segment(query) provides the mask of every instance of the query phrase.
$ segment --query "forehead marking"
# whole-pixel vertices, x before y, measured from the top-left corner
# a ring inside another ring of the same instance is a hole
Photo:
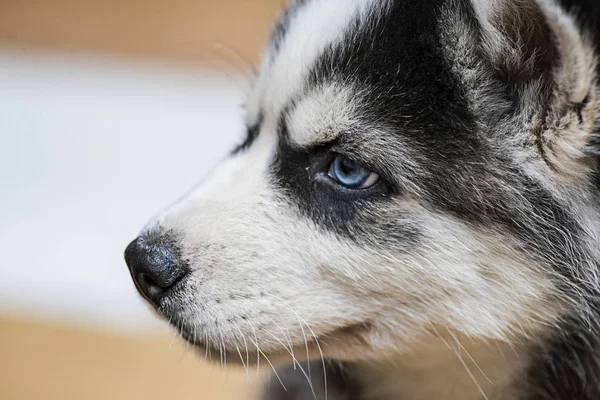
[[[287,32],[281,41],[276,54],[266,54],[255,88],[248,101],[248,118],[251,123],[257,119],[262,107],[266,118],[275,118],[294,95],[303,89],[308,75],[322,53],[330,46],[334,45],[344,39],[345,35],[355,22],[377,17],[385,11],[388,0],[312,0],[297,9],[290,20]]]

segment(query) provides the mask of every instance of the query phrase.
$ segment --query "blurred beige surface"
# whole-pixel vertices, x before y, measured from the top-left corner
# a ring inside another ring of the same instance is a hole
[[[237,53],[244,59],[252,63],[256,62],[277,14],[284,0],[45,0],[0,0],[0,45],[21,46],[35,46],[51,49],[113,53],[128,56],[140,56],[170,60],[194,62],[215,58],[215,44],[223,45]]]
[[[202,358],[176,339],[172,343],[170,338],[158,339],[123,337],[76,328],[53,326],[13,319],[3,318],[0,322],[0,357],[2,364],[0,371],[0,400],[23,400],[38,399],[53,400],[162,399],[243,400],[256,398],[256,383],[248,383],[245,372],[238,369],[221,370],[220,366],[206,363]]]

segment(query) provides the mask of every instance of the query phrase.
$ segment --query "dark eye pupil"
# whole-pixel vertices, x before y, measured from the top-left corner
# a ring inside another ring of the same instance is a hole
[[[340,163],[340,172],[344,175],[350,175],[350,176],[360,172],[361,168],[355,163],[351,161],[348,159],[342,159]]]

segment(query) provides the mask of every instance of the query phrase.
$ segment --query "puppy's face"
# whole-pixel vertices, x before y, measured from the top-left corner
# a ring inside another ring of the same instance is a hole
[[[314,0],[300,2],[285,14],[269,48],[247,106],[248,137],[190,193],[151,222],[138,239],[152,250],[168,245],[169,263],[178,265],[178,277],[160,285],[160,295],[149,294],[158,309],[189,341],[235,355],[262,353],[269,356],[295,351],[297,357],[306,346],[313,352],[317,342],[327,357],[353,360],[400,354],[440,328],[456,330],[469,336],[506,340],[516,333],[533,329],[557,316],[555,273],[546,267],[548,243],[562,245],[565,239],[554,226],[570,226],[569,216],[546,184],[535,179],[544,161],[529,134],[516,98],[509,98],[505,80],[484,69],[490,61],[480,57],[482,48],[466,11],[447,2]]]

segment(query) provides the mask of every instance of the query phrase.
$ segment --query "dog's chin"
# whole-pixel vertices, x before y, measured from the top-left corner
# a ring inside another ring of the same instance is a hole
[[[239,351],[234,351],[216,343],[209,343],[203,340],[199,340],[191,335],[180,331],[181,338],[194,348],[200,357],[204,357],[207,361],[229,366],[241,366],[246,367],[256,365],[258,362],[259,353],[257,353],[255,349],[246,351],[246,347],[242,346]]]
[[[222,365],[238,367],[238,366],[249,367],[265,364],[281,365],[290,364],[296,361],[301,362],[310,358],[306,353],[304,346],[295,348],[291,351],[281,349],[273,350],[264,349],[257,350],[256,346],[248,344],[248,348],[245,344],[239,345],[233,349],[224,346],[217,343],[209,343],[203,340],[200,340],[187,332],[179,330],[182,339],[194,348],[200,357],[204,357],[207,361]],[[313,345],[309,345],[309,350],[312,346]]]
[[[248,342],[225,346],[222,341],[207,342],[198,332],[193,333],[183,325],[171,320],[172,325],[176,328],[182,338],[197,351],[200,356],[204,357],[209,361],[227,365],[248,367],[266,363],[271,363],[275,365],[282,365],[324,358],[348,361],[356,358],[352,355],[360,352],[370,346],[366,338],[371,329],[371,324],[362,322],[341,327],[332,328],[329,333],[321,335],[318,339],[313,338],[305,342],[288,344],[284,337],[280,340],[287,345],[272,349],[261,347],[257,349],[256,345]]]

